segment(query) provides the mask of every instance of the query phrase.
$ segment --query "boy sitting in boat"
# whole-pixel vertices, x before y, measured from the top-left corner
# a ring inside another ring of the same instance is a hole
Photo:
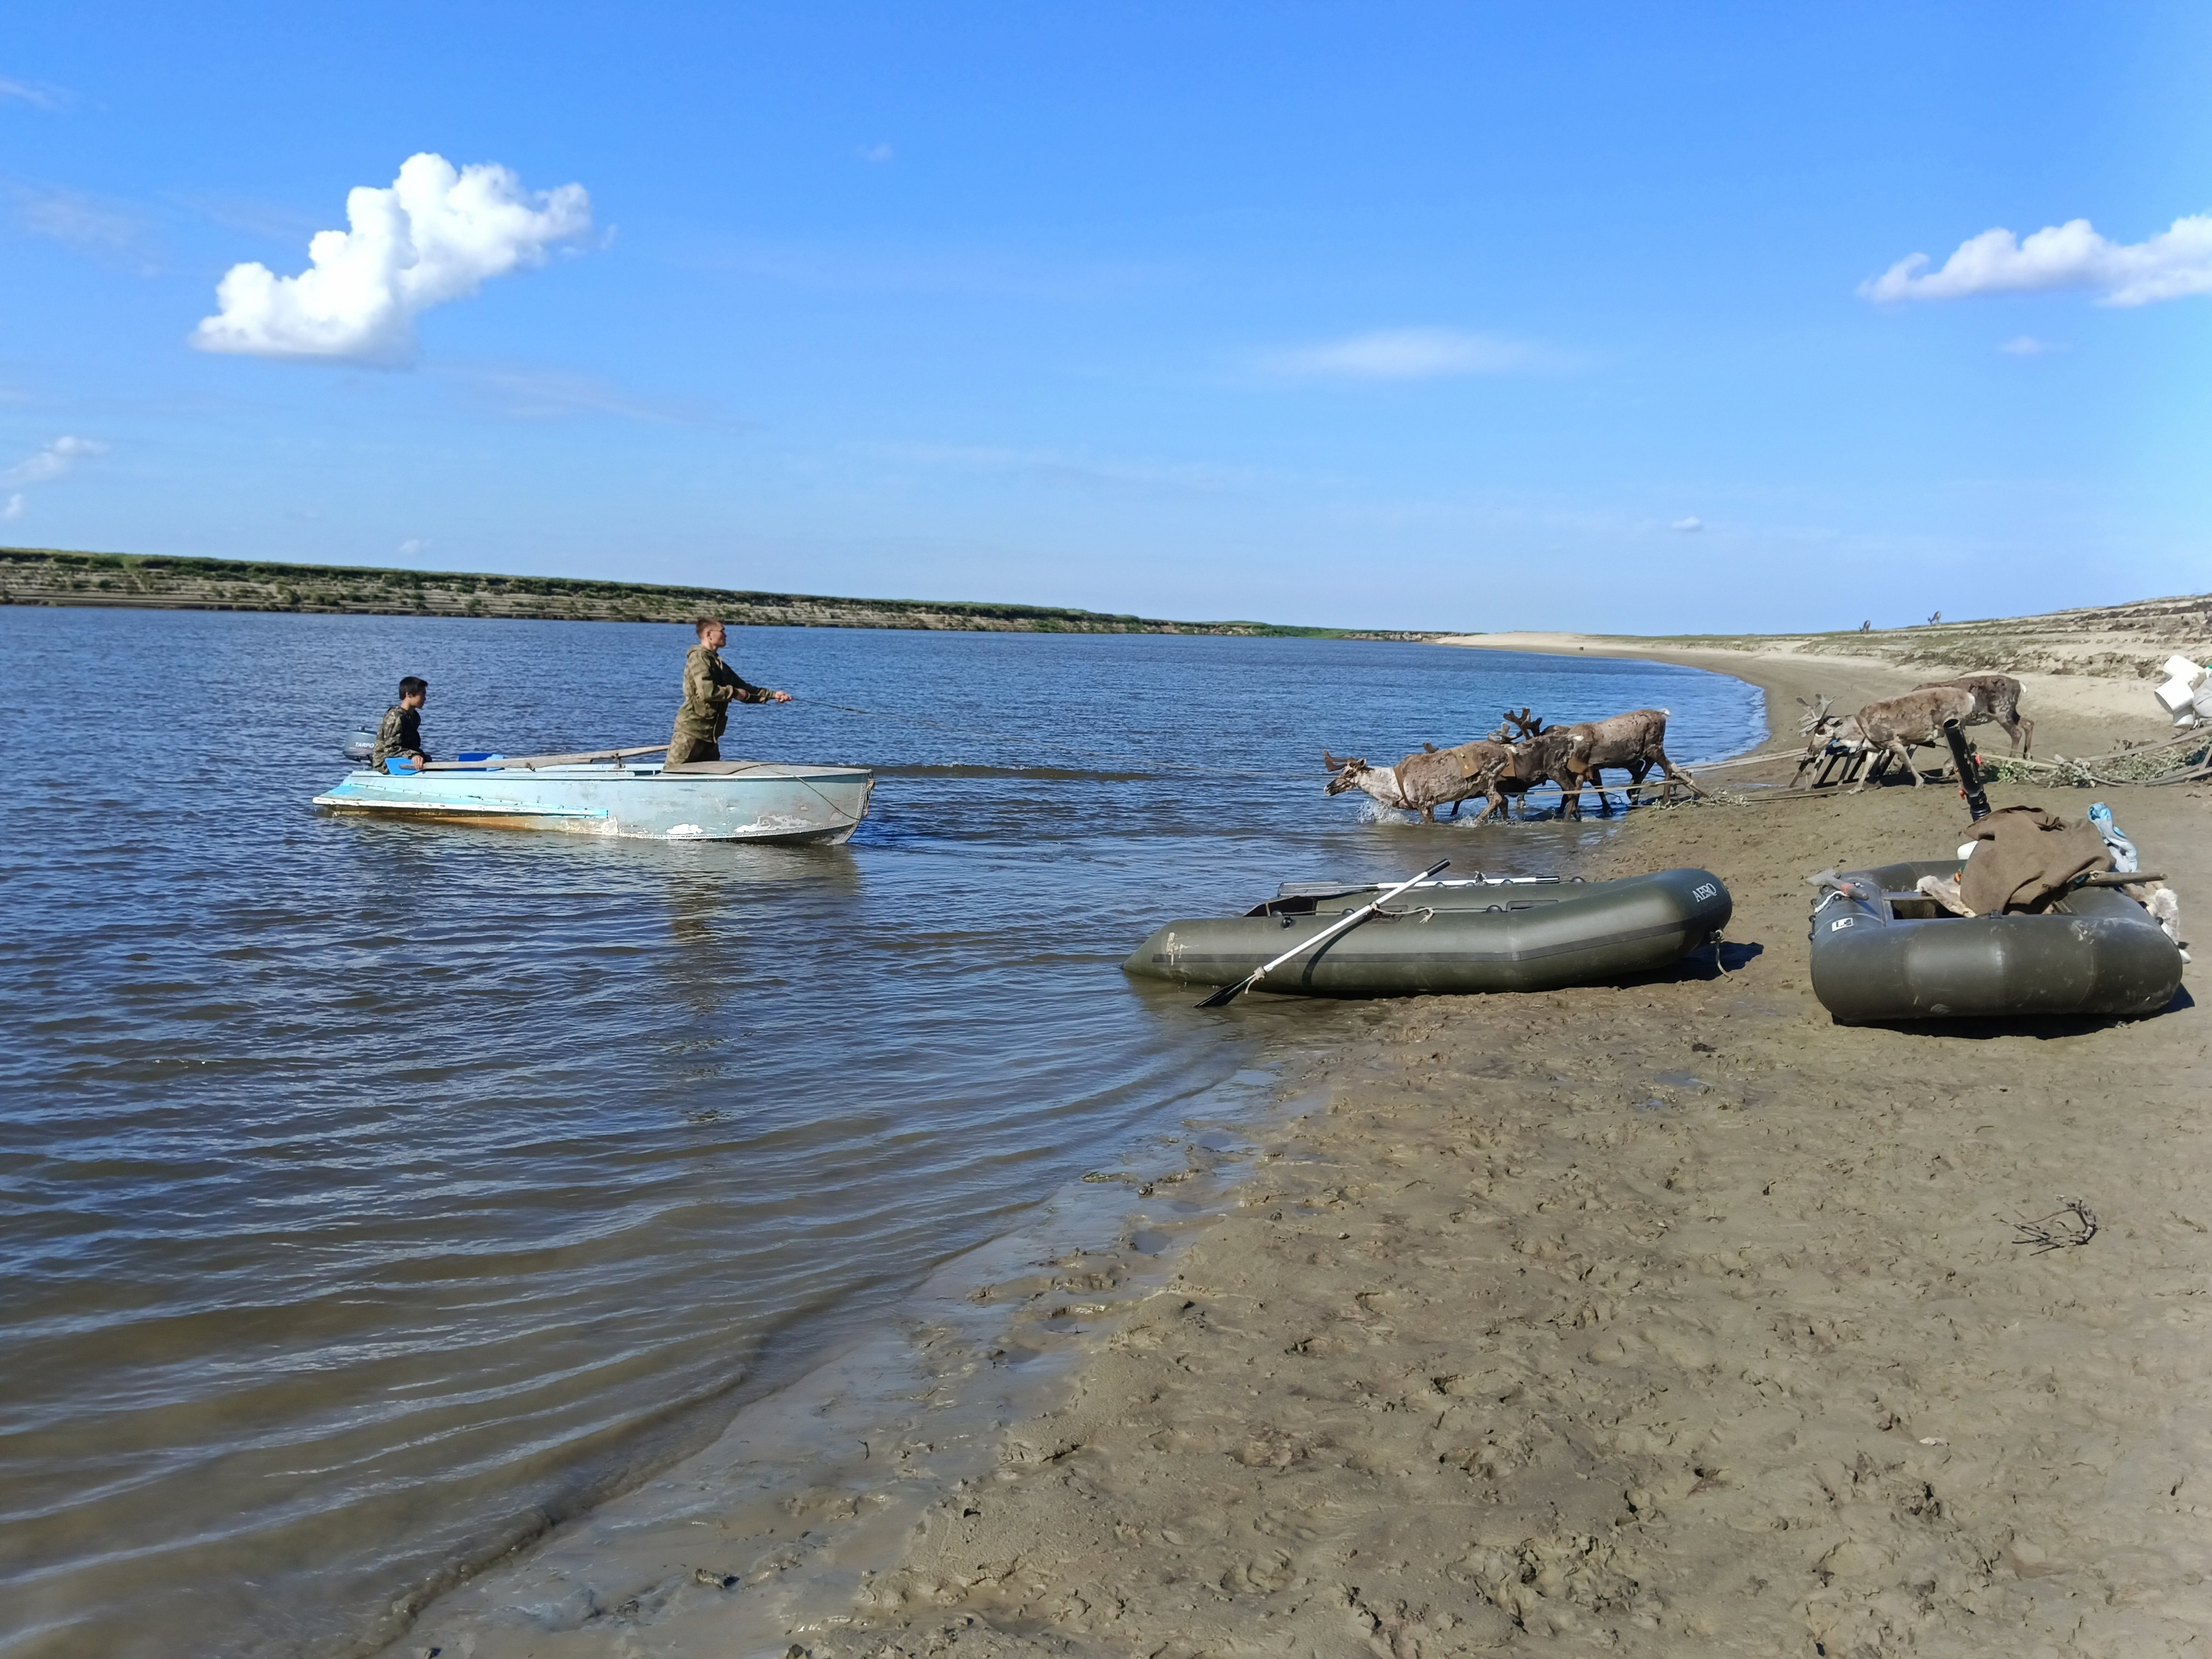
[[[670,769],[691,763],[720,760],[719,740],[726,727],[731,702],[754,703],[791,701],[790,693],[752,686],[723,662],[719,653],[727,637],[723,621],[708,617],[695,623],[698,642],[688,653],[684,676],[684,702],[676,720],[665,763]]]
[[[370,760],[374,769],[385,771],[386,761],[396,757],[410,761],[418,768],[430,759],[422,747],[420,735],[420,711],[427,699],[427,683],[416,676],[404,676],[398,683],[399,702],[387,709],[380,726]]]

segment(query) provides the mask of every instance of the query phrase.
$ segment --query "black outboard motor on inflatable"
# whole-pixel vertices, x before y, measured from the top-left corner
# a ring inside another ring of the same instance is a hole
[[[1944,734],[1954,757],[1962,793],[1969,806],[1971,822],[1978,822],[1990,815],[1992,810],[1986,797],[1977,759],[1967,743],[1960,722],[1954,718],[1943,721]]]

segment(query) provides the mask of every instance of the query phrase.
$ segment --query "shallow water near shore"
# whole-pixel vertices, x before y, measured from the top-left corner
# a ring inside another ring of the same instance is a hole
[[[1404,874],[1441,855],[1463,871],[1558,868],[1597,826],[1411,827],[1321,795],[1320,748],[1390,761],[1424,741],[1461,742],[1526,702],[1555,720],[1664,705],[1678,761],[1739,750],[1763,731],[1757,691],[1697,670],[1336,641],[740,629],[726,654],[750,678],[794,691],[793,705],[735,711],[725,754],[872,764],[882,775],[871,818],[843,849],[680,845],[321,817],[306,802],[343,772],[337,742],[378,715],[401,672],[430,680],[429,744],[525,751],[663,738],[689,630],[653,626],[0,609],[9,687],[5,934],[14,969],[0,993],[0,1143],[7,1155],[0,1372],[0,1653],[174,1653],[337,1654],[377,1642],[425,1591],[702,1443],[739,1407],[882,1322],[933,1267],[1011,1229],[1041,1197],[1179,1116],[1283,1036],[1324,1033],[1343,1009],[1261,998],[1222,1018],[1121,978],[1120,957],[1162,919],[1249,905],[1285,879]]]

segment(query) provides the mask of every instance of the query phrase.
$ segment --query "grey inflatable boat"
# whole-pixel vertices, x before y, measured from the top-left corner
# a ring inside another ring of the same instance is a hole
[[[1901,863],[1844,875],[1850,890],[1826,892],[1812,915],[1810,976],[1815,995],[1838,1022],[1850,1024],[1978,1016],[2061,1015],[2143,1016],[2166,1007],[2181,983],[2184,964],[2179,950],[2144,908],[2113,887],[2074,888],[2042,915],[1954,916],[1913,890],[1921,876],[1954,877],[1961,868],[1954,860]]]
[[[1392,902],[1386,909],[1271,974],[1255,988],[1280,994],[1356,997],[1427,993],[1536,991],[1635,976],[1658,970],[1717,938],[1730,917],[1733,902],[1720,878],[1704,870],[1677,869],[1616,881],[1491,877],[1423,883]],[[1389,889],[1380,884],[1285,884],[1278,895],[1239,917],[1171,921],[1154,933],[1123,964],[1126,973],[1191,985],[1231,985]]]

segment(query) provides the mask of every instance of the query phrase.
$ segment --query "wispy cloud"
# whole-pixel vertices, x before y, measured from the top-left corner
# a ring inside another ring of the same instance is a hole
[[[1680,532],[1698,532],[1705,528],[1704,521],[1698,517],[1691,516],[1674,520],[1669,526],[1670,530]]]
[[[4,186],[24,229],[33,234],[62,243],[77,252],[112,259],[135,252],[153,227],[144,216],[121,204],[61,187],[12,183]]]
[[[930,250],[845,247],[750,242],[724,243],[691,256],[696,265],[732,275],[781,283],[805,289],[867,293],[927,293],[998,299],[1093,302],[1160,286],[1173,276],[1170,266],[1132,261],[1060,260],[989,250]]]
[[[1260,366],[1273,374],[1302,378],[1372,380],[1406,380],[1505,373],[1549,366],[1553,356],[1528,342],[1437,326],[1372,331],[1321,343],[1264,353]]]
[[[2169,228],[2135,245],[2113,243],[2095,232],[2086,217],[2039,230],[2021,240],[2007,228],[1992,228],[1962,243],[1937,270],[1925,253],[1914,253],[1858,287],[1859,295],[1879,303],[2072,289],[2096,289],[2100,304],[2126,307],[2212,292],[2212,214],[2179,217]]]
[[[50,483],[66,476],[82,461],[106,453],[108,446],[100,441],[72,435],[61,435],[31,456],[0,471],[0,487],[11,489],[3,506],[0,504],[0,520],[14,520],[23,517],[27,509],[27,499],[21,489]]]
[[[2021,335],[2004,341],[1996,348],[2001,353],[2019,356],[2030,356],[2044,355],[2057,349],[2051,343],[2032,336]]]
[[[0,486],[33,485],[47,483],[65,476],[84,459],[106,453],[108,447],[100,441],[72,435],[60,436],[31,457],[0,471]]]
[[[878,164],[887,163],[893,160],[895,153],[892,146],[887,143],[878,143],[863,146],[859,152],[860,158],[867,162]]]
[[[58,112],[74,102],[73,95],[64,89],[40,83],[0,76],[0,100],[19,101],[48,112]]]
[[[580,184],[530,195],[512,171],[492,164],[456,168],[441,156],[425,153],[407,159],[391,188],[356,187],[347,197],[348,231],[321,231],[309,241],[309,269],[296,276],[278,276],[258,262],[234,265],[217,286],[218,314],[201,321],[191,339],[201,350],[402,367],[414,358],[416,317],[430,307],[472,295],[489,278],[544,261],[550,246],[583,235],[592,225],[589,197]]]
[[[599,376],[572,371],[509,364],[475,363],[441,365],[438,372],[475,395],[491,400],[500,413],[516,419],[543,420],[583,415],[597,415],[654,423],[744,429],[750,427],[704,400],[663,397],[636,392]]]
[[[869,452],[886,459],[928,465],[1023,474],[1050,484],[1119,493],[1165,493],[1181,495],[1214,495],[1262,489],[1280,483],[1283,475],[1271,469],[1210,463],[1103,457],[1082,452],[938,443],[896,443],[871,446]]]
[[[307,240],[317,232],[316,216],[303,210],[253,197],[224,192],[191,192],[173,194],[168,199],[176,205],[224,228],[271,240],[289,243]]]

